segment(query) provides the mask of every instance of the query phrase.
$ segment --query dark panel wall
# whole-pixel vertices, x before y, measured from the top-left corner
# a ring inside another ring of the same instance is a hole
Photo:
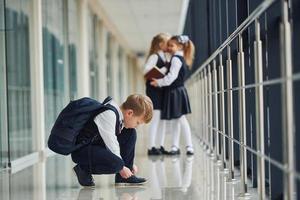
[[[190,2],[185,25],[184,32],[188,34],[192,41],[194,42],[196,50],[195,55],[194,66],[198,66],[205,61],[205,60],[209,55],[211,51],[211,48],[207,39],[208,37],[209,24],[208,20],[207,9],[208,5],[206,1],[190,1]],[[193,67],[194,70],[197,67]]]
[[[300,71],[300,61],[299,57],[300,47],[300,0],[294,0],[292,6],[292,16],[293,40],[293,50],[294,48],[293,55],[294,73],[299,73]],[[299,105],[300,99],[300,92],[299,94],[300,88],[300,81],[295,81],[294,84],[294,92],[295,96],[294,100],[295,110],[295,118],[296,124],[295,122],[296,150],[300,149],[300,122],[299,124],[300,118],[300,103]],[[297,162],[296,164],[297,171],[300,171],[300,153],[295,154]],[[300,182],[298,179],[297,184],[297,191],[299,191],[300,191]],[[298,193],[298,198],[299,196],[299,192]]]
[[[263,0],[190,0],[190,3],[184,33],[190,36],[196,47],[196,53],[195,62],[193,66],[193,72],[197,69],[226,39],[249,15]],[[279,30],[281,11],[281,1],[277,1],[260,17],[259,21],[261,25],[261,36],[263,52],[263,77],[264,81],[278,78],[281,76],[280,65],[280,30]],[[282,138],[283,140],[282,125],[281,96],[281,84],[264,86],[264,111],[265,145],[265,154],[282,163],[283,161],[283,155]],[[292,23],[293,42],[293,55],[294,73],[300,73],[300,67],[300,5],[299,0],[291,0],[290,15],[290,19]],[[255,40],[255,28],[253,24],[242,33],[243,38],[245,61],[246,84],[251,84],[255,82],[254,53],[253,44]],[[246,107],[247,145],[256,150],[256,126],[255,122],[256,118],[255,107],[255,88],[250,89],[246,89]],[[266,179],[267,191],[272,199],[281,198],[283,190],[283,173],[277,168],[266,162]],[[297,133],[299,129],[300,107],[300,96],[300,81],[294,81],[294,88],[295,114],[296,153],[299,148],[300,137]],[[238,51],[237,46],[237,39],[231,43],[231,56],[233,67],[233,87],[238,87],[237,55]],[[234,131],[234,139],[239,139],[239,122],[238,91],[233,91]],[[251,156],[248,151],[247,162],[249,178],[252,178],[253,186],[257,185],[256,177],[257,173],[255,156]],[[239,150],[238,145],[234,145],[235,159],[236,166],[239,166]],[[225,66],[227,57],[226,48],[223,52],[223,66]],[[299,155],[296,155],[297,161],[297,169],[300,170],[300,160]],[[226,73],[226,66],[224,70]]]

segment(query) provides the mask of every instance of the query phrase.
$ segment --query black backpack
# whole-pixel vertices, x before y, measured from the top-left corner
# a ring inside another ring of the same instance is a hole
[[[61,112],[57,118],[53,127],[52,128],[51,133],[48,140],[48,147],[53,151],[59,154],[67,155],[80,148],[89,144],[93,142],[98,134],[87,140],[81,141],[80,142],[76,141],[77,137],[82,129],[84,128],[88,121],[92,119],[97,115],[102,112],[109,109],[115,112],[116,116],[116,133],[118,133],[120,124],[119,119],[119,114],[115,107],[114,107],[107,103],[113,98],[108,97],[101,103],[93,99],[86,97],[70,102]]]

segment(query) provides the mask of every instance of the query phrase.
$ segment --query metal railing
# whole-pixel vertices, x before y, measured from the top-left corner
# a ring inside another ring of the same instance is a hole
[[[234,168],[234,162],[235,158],[234,147],[235,143],[239,148],[242,196],[248,196],[247,169],[247,154],[251,154],[257,158],[257,183],[259,199],[266,199],[266,176],[265,161],[281,170],[284,176],[283,182],[284,186],[284,199],[294,199],[296,195],[295,185],[295,181],[300,179],[300,174],[295,169],[294,131],[293,100],[293,82],[300,79],[300,74],[293,73],[292,68],[292,49],[291,26],[288,17],[288,2],[285,0],[281,0],[280,44],[281,76],[282,77],[270,80],[263,80],[263,54],[260,25],[259,19],[277,0],[264,0],[236,29],[202,65],[193,74],[188,80],[186,84],[191,98],[191,103],[194,110],[191,119],[191,126],[199,135],[201,143],[204,147],[215,160],[220,163],[223,169],[228,169],[229,174],[228,181],[235,179]],[[281,99],[283,146],[283,162],[278,161],[265,154],[265,142],[264,101],[264,86],[281,85]],[[255,40],[252,45],[254,57],[254,61],[252,65],[255,75],[255,83],[245,84],[245,59],[243,41],[243,32],[253,24],[255,31]],[[255,89],[255,113],[256,149],[247,145],[246,114],[246,106],[249,100],[246,97],[245,92],[249,89]],[[236,40],[238,44],[237,53],[237,65],[233,67],[238,71],[238,86],[233,88],[233,70],[231,44]],[[233,128],[233,124],[238,124],[239,130],[239,139],[234,139]],[[238,92],[238,98],[237,105],[233,103],[233,93]],[[233,112],[234,106],[238,106],[238,114]],[[238,115],[238,121],[233,120],[233,115]],[[226,61],[222,59],[224,54],[226,58]],[[224,76],[224,70],[226,70],[226,76]]]

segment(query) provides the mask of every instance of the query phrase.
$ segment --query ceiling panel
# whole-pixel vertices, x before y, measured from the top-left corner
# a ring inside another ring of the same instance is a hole
[[[171,34],[177,34],[180,19],[182,10],[182,5],[184,0],[98,0],[106,12],[110,20],[117,28],[119,32],[129,45],[132,50],[136,52],[147,52],[149,48],[150,42],[153,36],[161,32],[167,32]]]

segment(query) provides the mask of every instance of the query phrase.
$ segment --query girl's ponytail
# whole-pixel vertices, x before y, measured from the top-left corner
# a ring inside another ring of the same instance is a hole
[[[184,58],[190,70],[192,67],[192,66],[194,58],[195,48],[193,43],[189,38],[187,35],[176,35],[170,38],[172,39],[169,40],[174,40],[178,43],[183,46]]]
[[[183,45],[184,57],[186,62],[190,70],[192,67],[192,66],[194,58],[195,48],[193,42],[190,40],[189,40]]]

